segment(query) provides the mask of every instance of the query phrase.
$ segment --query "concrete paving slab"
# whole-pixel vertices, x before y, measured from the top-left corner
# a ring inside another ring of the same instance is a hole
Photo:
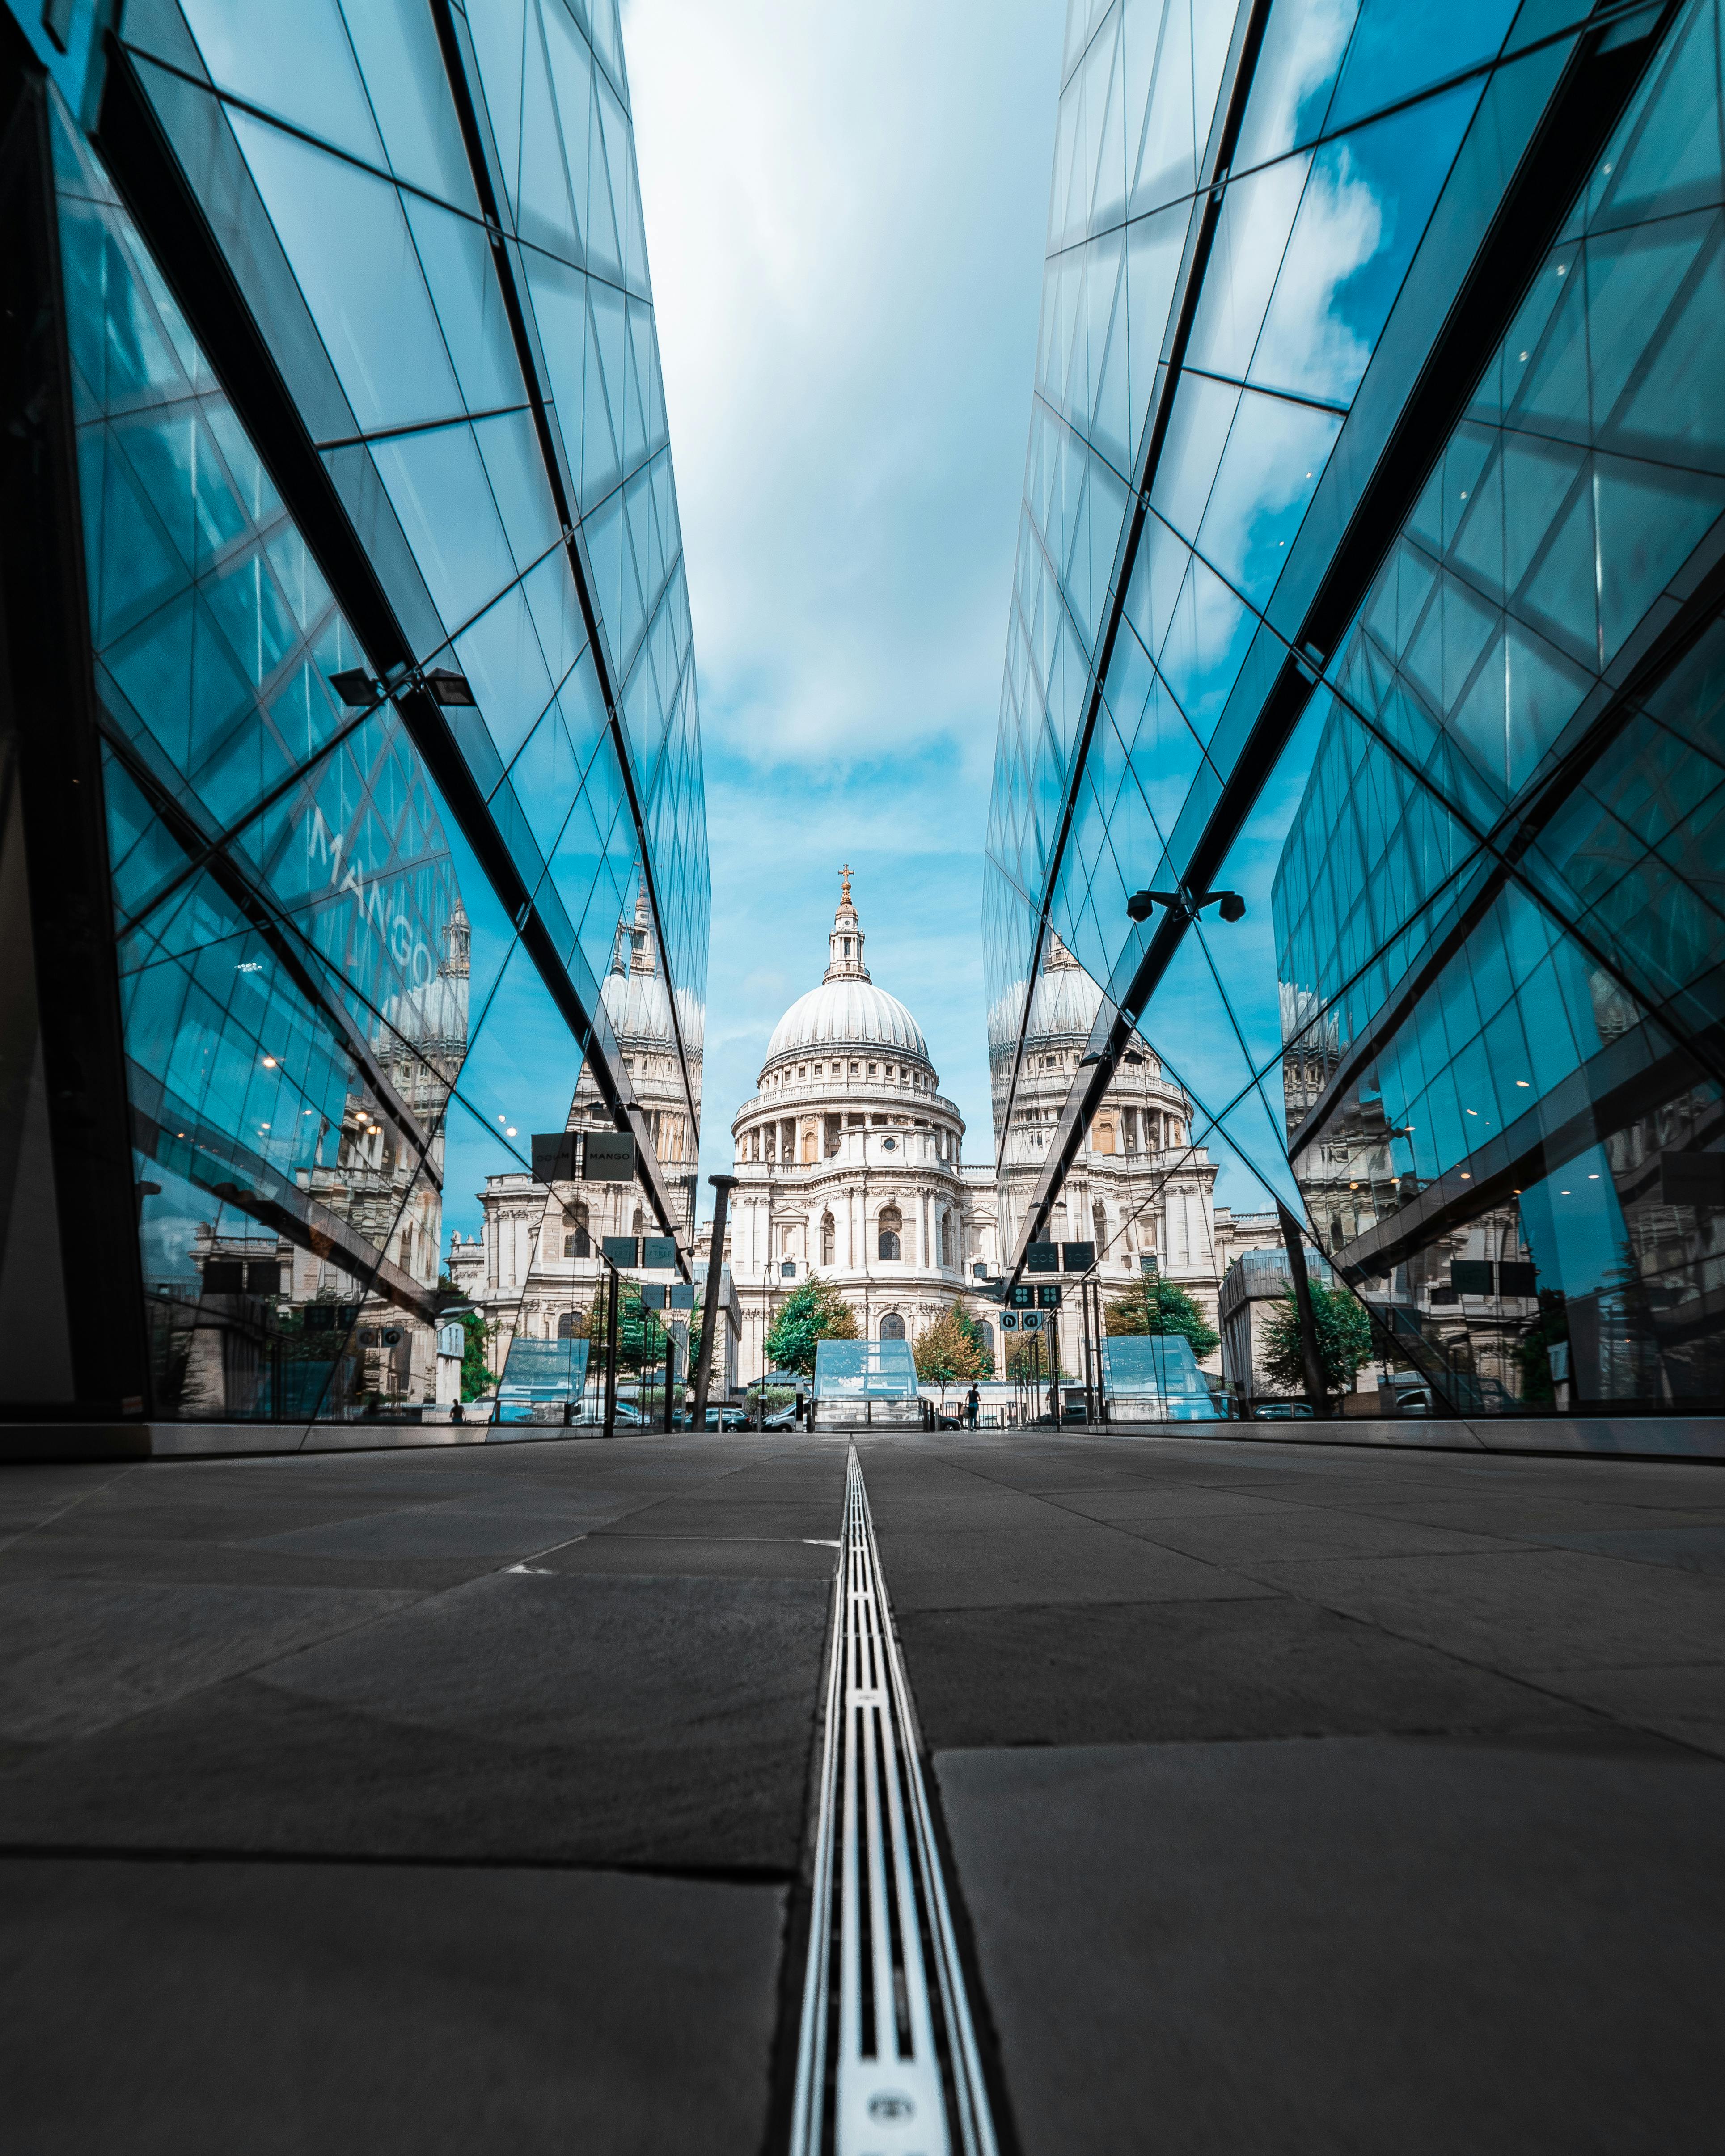
[[[1712,2152],[1717,2145],[1717,1999],[1725,1987],[1725,1783],[1715,1765],[1620,1744],[1598,1753],[1360,1739],[1317,1743],[945,1753],[935,1768],[1024,2156],[1104,2156],[1151,2146],[1223,2156],[1332,2156],[1339,2150],[1432,2156]]]
[[[473,2152],[707,2150],[756,2156],[765,2132],[783,1889],[584,1872],[295,1865],[0,1862],[0,2074],[12,2146],[33,2156],[75,2156],[123,2147],[131,2156],[473,2156]]]
[[[667,1538],[596,1532],[534,1562],[552,1573],[620,1576],[668,1576],[819,1579],[830,1584],[836,1567],[837,1541],[709,1536]]]
[[[840,1515],[840,1505],[823,1496],[800,1502],[764,1502],[738,1497],[721,1507],[703,1496],[665,1499],[633,1510],[616,1521],[611,1531],[619,1534],[638,1534],[653,1537],[712,1534],[721,1517],[726,1534],[789,1540],[837,1534]]]
[[[243,1671],[354,1630],[363,1630],[418,1599],[411,1590],[231,1585],[183,1587],[157,1584],[13,1579],[0,1584],[0,1735],[13,1741],[44,1743],[82,1738]]]
[[[1725,1580],[1563,1550],[1529,1548],[1512,1552],[1377,1559],[1252,1563],[1254,1574],[1309,1600],[1405,1637],[1425,1641],[1491,1667],[1527,1675],[1538,1670],[1663,1666],[1672,1662],[1725,1660]]]
[[[1149,1483],[1142,1486],[1102,1491],[1065,1491],[1048,1494],[1042,1501],[1063,1511],[1109,1524],[1134,1526],[1161,1519],[1223,1519],[1279,1516],[1288,1508],[1281,1494],[1244,1493],[1193,1485]]]
[[[1273,1590],[1221,1566],[1196,1559],[1115,1529],[1056,1517],[1047,1526],[999,1527],[983,1532],[904,1530],[876,1522],[877,1537],[892,1607],[901,1615],[921,1610],[1049,1604],[1135,1603],[1261,1596]]]
[[[1553,1671],[1541,1673],[1536,1681],[1553,1692],[1604,1712],[1624,1724],[1656,1732],[1717,1757],[1725,1757],[1725,1661],[1711,1664],[1629,1670]]]
[[[1296,1601],[1276,1599],[901,1613],[898,1625],[925,1739],[932,1748],[1213,1741],[1373,1732],[1586,1728],[1586,1712],[1511,1679]]]
[[[0,1581],[50,1578],[183,1584],[410,1589],[420,1594],[443,1591],[499,1566],[496,1557],[454,1558],[314,1556],[247,1544],[232,1546],[210,1538],[193,1542],[33,1535],[22,1537],[0,1553]]]
[[[1116,1520],[1115,1525],[1168,1548],[1214,1563],[1250,1567],[1266,1558],[1286,1562],[1349,1557],[1394,1557],[1502,1550],[1505,1537],[1314,1506],[1283,1504],[1271,1512],[1259,1511],[1209,1517],[1152,1517],[1137,1521]]]
[[[315,1648],[0,1776],[0,1841],[614,1863],[790,1875],[798,1861],[830,1589],[824,1579],[551,1576],[503,1571],[439,1596],[326,1651]]]
[[[1596,1555],[1725,1577],[1725,1522],[1686,1522],[1680,1525],[1648,1526],[1553,1532],[1543,1538],[1558,1546]]]

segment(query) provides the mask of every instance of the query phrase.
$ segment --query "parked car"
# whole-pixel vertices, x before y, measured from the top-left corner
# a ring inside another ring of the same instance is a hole
[[[1430,1389],[1424,1386],[1397,1388],[1395,1412],[1399,1415],[1429,1416],[1433,1413],[1433,1400]]]
[[[763,1430],[778,1431],[791,1430],[798,1425],[797,1404],[793,1401],[783,1404],[768,1414],[762,1419],[762,1427]]]
[[[1313,1419],[1313,1409],[1310,1403],[1303,1400],[1269,1399],[1252,1402],[1251,1418],[1255,1420],[1271,1421]]]
[[[721,1406],[709,1405],[706,1410],[704,1427],[707,1430],[742,1430],[748,1428],[748,1416],[747,1409],[738,1405],[727,1404]],[[692,1414],[686,1410],[679,1410],[674,1417],[675,1427],[680,1429],[692,1428]]]

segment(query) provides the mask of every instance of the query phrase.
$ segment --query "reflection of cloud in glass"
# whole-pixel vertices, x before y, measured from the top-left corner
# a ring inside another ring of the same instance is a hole
[[[1317,132],[1334,78],[1357,17],[1357,0],[1306,0],[1306,4],[1282,4],[1274,8],[1255,74],[1252,95],[1235,156],[1238,167],[1249,167],[1276,156]]]
[[[1349,401],[1369,359],[1371,345],[1350,326],[1336,304],[1339,290],[1378,250],[1385,236],[1386,218],[1378,195],[1360,172],[1348,144],[1331,145],[1315,160],[1251,371],[1254,381],[1340,403]]]

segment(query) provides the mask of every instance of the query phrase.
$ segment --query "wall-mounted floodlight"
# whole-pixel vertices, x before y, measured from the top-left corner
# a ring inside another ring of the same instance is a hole
[[[476,701],[466,677],[451,669],[428,669],[423,677],[424,687],[437,703],[444,706],[476,707]]]
[[[1175,892],[1144,890],[1132,895],[1127,901],[1127,915],[1137,922],[1148,920],[1156,905],[1163,905],[1173,915],[1195,921],[1204,908],[1217,904],[1221,920],[1234,923],[1245,916],[1246,907],[1244,897],[1236,892],[1217,891],[1197,893],[1183,889]]]
[[[377,702],[382,696],[382,686],[363,669],[350,669],[329,676],[330,685],[346,706],[360,706]]]

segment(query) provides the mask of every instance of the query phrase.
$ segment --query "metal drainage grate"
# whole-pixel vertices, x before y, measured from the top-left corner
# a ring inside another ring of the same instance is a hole
[[[891,1626],[860,1463],[854,1448],[850,1455],[827,1697],[809,1964],[803,1997],[790,2151],[799,2156],[996,2156],[996,2143],[917,1752],[908,1691]]]

